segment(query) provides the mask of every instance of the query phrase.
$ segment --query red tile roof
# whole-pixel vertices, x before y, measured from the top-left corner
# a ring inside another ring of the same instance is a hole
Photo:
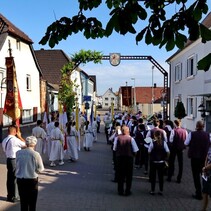
[[[6,22],[6,26],[4,26],[4,28],[2,32],[2,33],[6,32],[12,36],[15,37],[17,37],[22,40],[26,42],[27,43],[32,44],[33,42],[25,33],[18,28],[6,18],[1,14],[0,15],[0,20],[2,20],[5,24]]]
[[[163,87],[159,87],[153,88],[153,90],[152,89],[152,87],[137,87],[135,88],[136,94],[136,102],[140,104],[150,104],[152,101],[152,91],[153,91],[154,95],[154,103],[160,103],[162,100],[162,93]],[[134,88],[132,88],[132,95],[133,97],[134,89]]]
[[[70,58],[61,50],[46,50],[43,49],[39,50],[35,50],[35,54],[39,65],[42,71],[43,75],[43,79],[52,84],[59,84],[61,79],[61,73],[60,71],[64,65],[68,63],[70,60]]]

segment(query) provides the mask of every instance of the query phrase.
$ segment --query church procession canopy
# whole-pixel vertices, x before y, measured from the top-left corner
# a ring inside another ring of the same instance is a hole
[[[167,102],[169,94],[168,91],[168,73],[155,59],[151,56],[140,56],[142,55],[136,56],[124,56],[119,54],[121,53],[110,53],[110,55],[104,55],[102,58],[102,60],[110,60],[111,65],[115,66],[119,65],[121,60],[148,60],[163,74],[164,78],[163,93],[162,91],[163,97],[164,102],[166,102],[163,106],[163,112],[164,116],[163,119],[167,119],[168,115],[168,109]],[[116,57],[116,62],[115,60]]]

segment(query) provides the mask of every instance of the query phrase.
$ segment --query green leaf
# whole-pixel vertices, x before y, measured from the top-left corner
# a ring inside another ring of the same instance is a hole
[[[211,53],[209,53],[209,54],[199,61],[197,67],[199,70],[204,70],[205,72],[209,70],[211,65]]]
[[[187,40],[186,36],[178,32],[177,34],[176,32],[175,38],[175,42],[176,46],[180,49],[182,49],[187,41]]]
[[[210,41],[211,39],[211,30],[206,27],[202,24],[200,24],[200,28],[202,40],[202,43],[206,43],[206,41]]]
[[[55,45],[56,40],[54,36],[51,36],[49,40],[49,45],[52,49]]]
[[[145,43],[148,45],[152,43],[152,36],[150,30],[148,29],[145,36]]]
[[[169,39],[166,44],[166,50],[169,51],[173,50],[175,46],[175,44],[174,39]]]
[[[138,44],[138,42],[142,40],[145,33],[147,29],[147,27],[146,27],[139,33],[138,34],[136,37],[136,44]]]

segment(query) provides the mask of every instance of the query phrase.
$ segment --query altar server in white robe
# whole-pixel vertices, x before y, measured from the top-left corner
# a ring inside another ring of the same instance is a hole
[[[83,144],[85,152],[86,151],[90,151],[90,149],[93,145],[93,142],[94,138],[92,126],[90,125],[89,121],[87,121],[85,126],[84,128],[85,132]]]
[[[56,161],[59,161],[59,165],[64,165],[63,158],[64,160],[64,151],[63,147],[64,141],[64,136],[62,132],[59,127],[59,122],[55,122],[54,126],[56,127],[51,131],[50,137],[51,139],[51,149],[49,159],[51,163],[50,164],[51,167],[56,166]]]
[[[54,116],[51,116],[51,122],[47,124],[46,128],[47,134],[46,142],[47,142],[46,150],[48,157],[50,156],[51,146],[51,140],[50,136],[51,132],[55,127],[54,124],[55,124],[55,120],[56,120]]]
[[[70,162],[74,162],[78,160],[78,146],[76,138],[78,137],[78,133],[75,127],[74,127],[72,122],[69,122],[67,125],[66,133],[67,147],[67,154],[69,158],[69,160]]]
[[[32,129],[32,136],[35,136],[37,139],[37,144],[35,146],[35,151],[39,152],[41,156],[43,154],[44,154],[45,147],[46,137],[47,135],[45,131],[42,127],[42,122],[41,120],[37,120],[37,126]]]

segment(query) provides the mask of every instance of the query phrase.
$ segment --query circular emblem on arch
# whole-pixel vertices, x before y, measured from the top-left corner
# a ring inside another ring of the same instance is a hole
[[[121,56],[120,53],[110,53],[109,57],[110,55],[110,64],[114,66],[118,66],[120,64],[120,60]]]

